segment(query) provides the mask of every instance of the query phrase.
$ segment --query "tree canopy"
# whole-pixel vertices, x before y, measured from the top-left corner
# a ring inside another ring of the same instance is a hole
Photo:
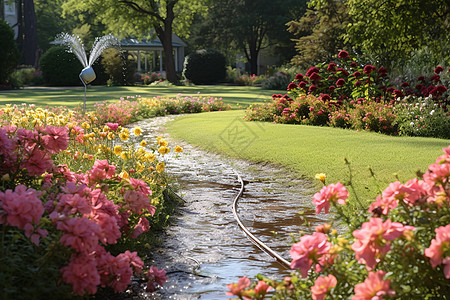
[[[182,36],[187,36],[189,33],[189,27],[195,13],[206,11],[205,3],[209,0],[68,0],[63,6],[65,14],[73,14],[77,12],[89,12],[95,14],[97,20],[105,25],[108,31],[122,37],[133,35],[138,37],[149,36],[153,33],[156,34],[161,41],[164,49],[165,56],[166,76],[168,80],[173,82],[177,80],[173,58],[172,33],[174,32]]]

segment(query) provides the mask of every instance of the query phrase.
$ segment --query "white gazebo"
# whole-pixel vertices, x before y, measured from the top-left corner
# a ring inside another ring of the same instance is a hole
[[[127,51],[132,53],[136,53],[137,61],[137,71],[140,72],[144,71],[145,72],[152,71],[164,73],[164,61],[163,57],[164,53],[162,44],[158,37],[151,39],[143,39],[129,38],[121,40],[120,43],[121,50]],[[175,34],[172,34],[172,43],[174,51],[175,68],[176,72],[180,72],[183,70],[184,56],[184,50],[187,45],[184,41]]]

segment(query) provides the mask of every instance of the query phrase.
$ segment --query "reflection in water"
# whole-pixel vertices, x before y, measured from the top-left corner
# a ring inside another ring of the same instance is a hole
[[[200,151],[188,145],[180,145],[185,149],[180,158],[168,157],[167,172],[175,177],[180,185],[185,204],[177,215],[172,218],[173,223],[164,234],[162,246],[154,254],[154,264],[159,267],[164,267],[168,273],[169,279],[165,286],[153,294],[141,295],[145,299],[226,299],[227,284],[235,282],[243,275],[252,278],[259,273],[275,278],[281,279],[290,273],[249,241],[238,227],[233,217],[231,206],[233,200],[240,188],[234,168],[238,171],[246,182],[244,197],[240,200],[238,214],[250,231],[286,259],[290,261],[288,252],[292,241],[291,234],[297,235],[300,230],[309,230],[302,225],[298,212],[302,210],[308,214],[313,212],[311,202],[312,185],[308,182],[297,179],[284,170],[271,167],[264,167],[246,162],[227,161],[216,155]],[[146,120],[135,124],[143,128],[144,139],[154,139],[158,133],[153,131],[173,117],[166,117]],[[325,220],[309,219],[314,225]]]

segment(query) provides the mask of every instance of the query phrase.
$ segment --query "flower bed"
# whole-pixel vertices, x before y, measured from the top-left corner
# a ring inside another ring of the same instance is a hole
[[[315,177],[323,182],[324,187],[314,195],[312,203],[316,206],[316,213],[328,213],[331,207],[338,217],[336,225],[347,228],[339,232],[333,228],[333,224],[324,224],[317,226],[312,234],[304,234],[292,246],[290,251],[292,275],[279,282],[257,275],[258,281],[253,283],[244,276],[236,283],[228,285],[230,291],[226,294],[237,296],[241,299],[263,299],[268,291],[273,290],[273,299],[349,299],[388,299],[392,298],[405,299],[446,299],[450,293],[450,146],[443,149],[444,154],[438,157],[435,163],[430,164],[426,173],[419,173],[418,177],[403,183],[397,181],[390,184],[372,203],[369,208],[360,206],[361,212],[347,212],[346,201],[350,194],[342,183],[325,185],[326,178],[325,174],[319,174]]]
[[[339,54],[340,60],[335,63],[323,64],[310,68],[305,75],[297,74],[294,81],[287,86],[288,95],[274,94],[271,102],[260,105],[251,105],[247,110],[244,119],[250,121],[267,121],[275,123],[315,125],[374,131],[386,134],[399,135],[427,136],[431,137],[450,138],[450,119],[447,105],[450,95],[446,86],[450,81],[450,71],[445,71],[439,65],[434,71],[434,75],[429,78],[420,76],[415,83],[404,82],[398,87],[394,87],[389,79],[387,70],[383,67],[377,68],[371,65],[362,66],[350,58],[347,52],[343,51]]]
[[[2,298],[58,298],[62,299],[96,293],[100,288],[117,292],[125,290],[135,275],[146,279],[148,291],[154,291],[156,282],[161,286],[167,278],[164,271],[154,266],[146,266],[137,251],[148,257],[146,246],[151,242],[151,235],[143,234],[153,228],[162,227],[167,220],[167,181],[164,171],[166,161],[164,155],[171,151],[167,141],[162,138],[152,141],[142,140],[140,128],[129,129],[122,127],[139,116],[136,112],[137,103],[130,103],[125,100],[116,104],[96,106],[96,111],[83,115],[65,108],[49,109],[21,106],[8,106],[0,110],[0,222],[2,230],[1,256]],[[173,150],[178,153],[183,151],[178,145]]]

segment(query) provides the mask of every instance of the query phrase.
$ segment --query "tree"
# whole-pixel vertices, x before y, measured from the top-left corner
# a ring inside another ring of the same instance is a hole
[[[361,46],[364,52],[372,55],[386,65],[393,61],[401,59],[408,59],[412,50],[419,49],[426,46],[431,48],[434,53],[448,56],[450,28],[450,2],[446,0],[347,0],[350,15],[353,20],[349,25],[347,33],[347,39],[352,42]]]
[[[14,38],[14,32],[12,29],[4,20],[0,19],[0,37],[1,35],[0,44],[0,85],[6,84],[11,74],[16,67],[18,63],[19,59],[19,54]]]
[[[244,54],[250,65],[251,74],[257,74],[258,56],[261,49],[270,45],[288,44],[293,47],[287,34],[285,24],[294,17],[299,8],[306,6],[306,0],[215,0],[211,5],[207,16],[202,20],[197,33],[201,37],[194,41],[202,46],[213,46],[224,49],[228,51],[232,48],[236,49]]]
[[[345,40],[345,31],[349,21],[349,17],[345,1],[339,0],[317,0],[309,2],[309,7],[305,14],[298,20],[293,20],[288,23],[288,31],[292,33],[297,37],[296,42],[296,49],[298,53],[292,60],[293,63],[305,67],[317,64],[318,62],[330,60],[338,51],[347,47]]]
[[[151,27],[160,40],[164,50],[165,60],[166,78],[171,82],[177,82],[175,67],[172,42],[172,33],[175,32],[182,36],[188,33],[188,29],[196,12],[201,12],[206,10],[205,3],[209,0],[80,0],[68,0],[68,2],[63,6],[65,13],[73,13],[77,11],[87,11],[95,14],[98,20],[104,24],[111,31],[121,36],[125,36],[134,35],[138,36],[149,35]]]

